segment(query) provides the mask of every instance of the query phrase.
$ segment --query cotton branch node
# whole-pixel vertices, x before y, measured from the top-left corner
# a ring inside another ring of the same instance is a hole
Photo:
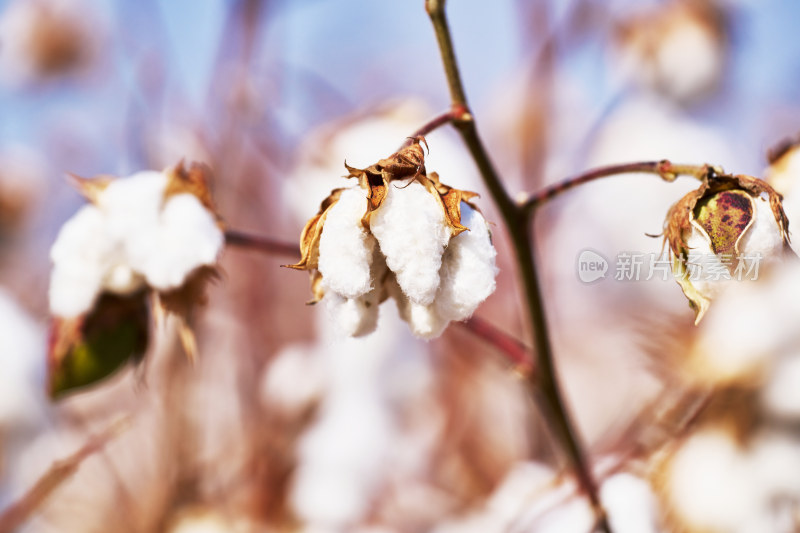
[[[298,263],[287,267],[311,271],[313,303],[326,299],[344,334],[362,337],[376,328],[379,305],[391,296],[396,300],[401,315],[418,337],[431,338],[439,336],[450,321],[468,319],[473,312],[495,289],[496,255],[486,221],[471,201],[478,194],[453,188],[440,182],[437,173],[426,171],[422,144],[425,138],[417,137],[414,141],[391,156],[363,169],[346,166],[350,177],[359,182],[348,188],[336,189],[323,201],[319,211],[305,226],[300,239],[302,258]]]
[[[188,356],[194,358],[196,349],[194,336],[188,324],[192,309],[203,302],[205,284],[217,275],[216,264],[224,243],[222,227],[213,205],[208,185],[210,171],[205,165],[193,163],[187,167],[182,162],[164,171],[143,171],[126,178],[103,176],[93,179],[71,176],[72,182],[90,202],[64,224],[51,250],[53,265],[49,295],[53,320],[49,350],[51,394],[58,395],[68,390],[90,384],[110,374],[129,359],[141,361],[148,343],[151,306],[156,317],[171,313],[179,319],[179,335]]]

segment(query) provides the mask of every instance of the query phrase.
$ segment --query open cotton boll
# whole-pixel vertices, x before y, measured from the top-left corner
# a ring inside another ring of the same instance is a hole
[[[319,245],[319,270],[323,277],[323,286],[326,291],[331,290],[346,298],[356,298],[365,294],[373,287],[373,279],[371,275],[371,267],[376,240],[362,225],[361,220],[367,209],[366,192],[357,186],[342,191],[337,203],[333,205],[327,214]]]
[[[452,238],[444,254],[442,267],[440,272],[441,286],[435,302],[437,314],[447,321],[456,321],[468,319],[480,303],[493,293],[496,287],[495,279],[498,271],[495,262],[497,253],[491,242],[489,230],[485,220],[482,215],[467,204],[462,202],[461,207],[461,223],[470,229]]]
[[[377,239],[388,266],[395,274],[399,286],[412,302],[423,305],[427,305],[433,302],[440,283],[439,273],[444,249],[451,237],[451,231],[445,222],[444,212],[433,196],[419,183],[413,182],[401,189],[394,185],[387,188],[387,195],[382,206],[373,213],[370,224],[371,231]]]
[[[159,290],[167,290],[176,288],[182,285],[190,273],[201,266],[209,266],[214,264],[224,244],[224,236],[213,215],[200,202],[193,194],[184,193],[170,197],[164,206],[155,235],[139,234],[139,238],[154,238],[156,249],[149,255],[141,258],[144,262],[140,266],[134,263],[133,268],[142,272],[151,286]]]
[[[77,316],[89,310],[92,306],[103,285],[106,274],[110,265],[119,252],[107,233],[106,219],[101,211],[93,205],[87,205],[80,209],[77,214],[65,223],[51,249],[51,256],[54,266],[51,276],[49,295],[50,309],[53,314],[66,318]]]
[[[758,514],[759,502],[755,496],[751,468],[743,451],[739,448],[731,435],[719,430],[705,430],[694,435],[685,442],[668,463],[665,478],[666,502],[678,519],[692,530],[707,531],[739,531],[740,525],[751,521]]]

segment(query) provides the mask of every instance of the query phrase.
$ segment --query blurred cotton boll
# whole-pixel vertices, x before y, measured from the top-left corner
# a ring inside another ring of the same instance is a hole
[[[53,314],[66,318],[77,316],[88,311],[102,290],[123,295],[132,293],[146,285],[156,290],[165,291],[179,288],[193,272],[201,267],[214,265],[225,241],[215,215],[198,197],[188,192],[171,193],[170,189],[177,178],[165,172],[148,171],[105,183],[83,182],[95,199],[95,203],[85,206],[64,225],[50,253],[54,264],[50,288],[50,306]]]
[[[96,3],[90,4],[80,0],[12,0],[0,15],[0,33],[3,37],[3,45],[0,49],[0,78],[9,85],[18,86],[86,71],[90,64],[99,54],[105,21],[99,14]]]
[[[618,59],[625,77],[638,85],[649,87],[679,101],[691,101],[707,94],[717,87],[721,80],[726,60],[727,40],[723,10],[711,1],[672,0],[654,8],[643,10],[624,20],[618,28]]]
[[[734,436],[722,428],[710,427],[697,432],[679,445],[656,478],[661,485],[662,497],[673,526],[691,531],[709,531],[729,533],[748,533],[754,531],[793,531],[786,521],[800,502],[800,484],[792,474],[800,465],[800,443],[795,439],[769,433],[760,434],[746,444],[737,441]]]
[[[0,235],[17,229],[36,201],[45,192],[45,163],[39,154],[24,145],[10,145],[0,149]]]
[[[794,262],[788,262],[761,276],[758,281],[745,281],[732,286],[719,296],[701,324],[697,339],[689,353],[686,375],[689,380],[707,384],[720,385],[732,383],[763,383],[770,404],[777,406],[783,402],[784,397],[789,404],[794,396],[793,391],[787,396],[778,391],[787,391],[786,385],[782,385],[784,378],[777,370],[781,367],[786,368],[797,355],[794,348],[800,340],[795,324],[800,320],[800,302],[793,296],[800,287],[800,272]]]
[[[415,343],[396,316],[386,312],[375,334],[362,339],[342,338],[341,332],[321,313],[318,317],[322,330],[318,343],[310,348],[313,358],[303,357],[307,363],[321,365],[310,374],[325,376],[321,384],[318,380],[310,397],[318,397],[320,391],[324,391],[317,419],[302,439],[299,448],[298,464],[291,494],[293,507],[311,531],[350,531],[365,520],[388,480],[402,465],[391,462],[393,443],[398,439],[400,430],[390,402],[399,400],[389,395],[397,392],[397,377],[391,370],[401,360],[425,373],[428,369],[423,348]],[[287,391],[280,395],[285,398],[295,394]],[[404,395],[411,393],[404,387]]]
[[[15,468],[19,463],[21,456],[47,421],[47,400],[45,396],[45,330],[33,321],[4,290],[0,290],[0,509],[8,496],[6,490],[19,488],[5,485],[16,480]]]

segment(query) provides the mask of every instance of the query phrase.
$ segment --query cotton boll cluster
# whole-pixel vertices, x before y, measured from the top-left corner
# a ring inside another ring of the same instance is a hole
[[[413,182],[403,186],[389,186],[383,205],[375,211],[367,232],[360,224],[366,205],[365,192],[359,187],[346,190],[339,202],[328,214],[320,241],[319,270],[322,275],[327,300],[346,334],[359,336],[374,331],[383,290],[396,299],[401,314],[416,335],[425,338],[437,337],[451,320],[465,320],[494,290],[496,273],[495,260],[496,253],[491,242],[487,225],[481,214],[464,202],[461,206],[462,222],[471,229],[454,236],[445,222],[445,215],[433,197],[422,185]],[[344,201],[346,207],[335,209]]]
[[[63,227],[50,253],[54,264],[50,288],[50,307],[53,314],[65,318],[76,317],[90,310],[99,294],[105,291],[122,295],[130,294],[146,286],[159,291],[178,289],[196,269],[215,264],[224,243],[224,238],[214,213],[190,192],[169,193],[170,184],[176,179],[172,173],[147,171],[125,178],[112,180],[95,192],[94,202],[81,208]]]
[[[98,14],[97,5],[87,6],[82,0],[15,0],[9,2],[0,16],[0,32],[3,36],[3,46],[0,50],[0,71],[3,81],[13,86],[19,86],[42,80],[84,71],[91,62],[99,53],[104,21]]]
[[[495,289],[495,252],[485,220],[469,201],[477,194],[452,188],[440,182],[436,173],[426,174],[422,141],[418,139],[389,157],[365,169],[347,167],[351,178],[358,178],[358,185],[345,189],[335,189],[321,205],[318,214],[310,219],[301,234],[300,245],[302,259],[290,268],[310,271],[315,301],[325,299],[344,335],[360,336],[373,332],[377,323],[379,305],[390,296],[396,300],[400,314],[418,337],[431,338],[439,335],[451,320],[465,320]]]
[[[721,80],[726,57],[726,31],[723,21],[724,15],[720,8],[710,2],[675,0],[648,10],[643,10],[622,21],[618,29],[618,56],[620,67],[625,76],[636,84],[652,88],[680,101],[694,100],[713,90]]]

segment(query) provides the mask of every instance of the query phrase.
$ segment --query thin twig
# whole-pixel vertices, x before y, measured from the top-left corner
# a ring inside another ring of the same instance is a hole
[[[127,427],[131,419],[126,417],[114,423],[101,433],[90,438],[79,450],[63,460],[56,461],[50,468],[22,498],[0,513],[0,533],[12,533],[27,521],[42,505],[52,492],[73,476],[85,459],[103,449],[108,442],[117,436]]]
[[[301,254],[297,245],[260,236],[249,234],[235,230],[226,230],[225,235],[226,245],[251,249],[268,254],[296,257]]]
[[[462,106],[454,105],[451,109],[438,115],[421,127],[410,136],[400,148],[401,149],[405,148],[411,145],[420,137],[424,137],[430,133],[443,126],[454,122],[462,117],[467,110]]]
[[[518,339],[494,326],[489,322],[476,316],[474,316],[467,321],[458,323],[475,335],[497,348],[506,358],[511,364],[514,370],[522,376],[527,377],[535,370],[530,349]]]
[[[722,173],[721,169],[707,165],[676,165],[667,160],[629,163],[606,166],[590,170],[552,185],[529,196],[520,203],[523,210],[530,212],[534,211],[543,204],[551,200],[562,193],[589,182],[611,176],[629,173],[648,173],[657,175],[666,181],[672,182],[680,175],[691,176],[701,180],[711,172]]]
[[[465,142],[480,172],[484,182],[499,210],[506,228],[510,235],[524,288],[526,302],[536,350],[536,373],[529,378],[532,396],[542,393],[548,412],[544,413],[547,421],[565,450],[581,489],[588,497],[596,513],[598,529],[607,533],[611,531],[598,495],[597,487],[565,404],[557,379],[544,311],[544,305],[537,276],[528,213],[512,200],[505,189],[489,157],[477,132],[473,115],[469,110],[455,55],[451,36],[445,12],[445,0],[426,0],[426,9],[431,19],[438,43],[451,96],[453,108],[463,108],[463,113],[452,122]]]

